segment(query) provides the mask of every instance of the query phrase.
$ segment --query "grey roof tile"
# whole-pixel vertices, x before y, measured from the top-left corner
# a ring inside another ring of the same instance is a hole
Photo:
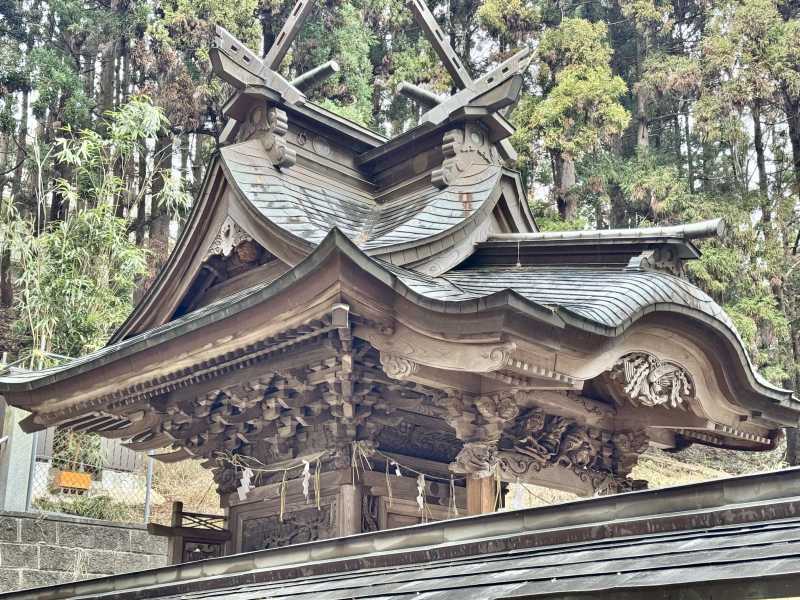
[[[476,212],[490,198],[502,175],[501,167],[490,166],[466,178],[460,183],[441,190],[429,183],[416,187],[385,203],[377,203],[370,191],[327,178],[301,164],[279,171],[267,160],[259,141],[249,141],[221,149],[221,155],[225,167],[245,198],[272,222],[292,234],[315,244],[319,243],[334,226],[338,228],[364,250],[373,250],[417,241],[440,234],[457,226]]]
[[[686,280],[662,272],[644,271],[629,271],[616,268],[570,266],[485,267],[450,271],[440,278],[462,290],[464,295],[478,297],[508,289],[513,290],[527,299],[540,304],[565,309],[585,319],[610,328],[616,328],[636,318],[649,307],[656,304],[676,304],[700,311],[720,321],[735,331],[733,323],[718,304],[706,294]],[[411,279],[409,284],[416,289]]]

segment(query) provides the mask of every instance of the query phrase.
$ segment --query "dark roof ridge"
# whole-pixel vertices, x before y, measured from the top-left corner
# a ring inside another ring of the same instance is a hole
[[[529,233],[503,233],[490,235],[488,241],[494,242],[501,241],[523,241],[528,242],[565,240],[563,241],[586,240],[635,239],[645,239],[669,237],[690,240],[721,236],[724,232],[725,226],[724,220],[719,218],[687,224],[655,227],[590,230],[549,231]]]

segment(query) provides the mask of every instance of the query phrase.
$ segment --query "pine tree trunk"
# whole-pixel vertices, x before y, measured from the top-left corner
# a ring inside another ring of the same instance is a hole
[[[684,127],[687,158],[687,177],[688,189],[690,193],[694,193],[695,190],[694,185],[695,176],[694,163],[694,159],[691,140],[690,121],[688,107],[684,115]]]
[[[159,198],[164,186],[162,174],[169,173],[172,167],[173,144],[170,134],[162,134],[157,138],[154,153],[155,168],[151,186],[151,204],[149,232],[150,248],[154,258],[153,263],[157,270],[163,264],[168,254],[169,232],[170,217]]]
[[[756,101],[752,108],[752,115],[754,126],[754,146],[756,154],[758,174],[758,181],[760,197],[761,221],[765,239],[769,240],[771,236],[772,220],[772,210],[769,195],[768,177],[766,167],[765,151],[761,119],[761,105],[760,101]]]
[[[576,173],[574,160],[560,151],[555,150],[551,152],[553,164],[553,169],[557,207],[561,218],[565,220],[571,220],[577,217],[578,202],[574,190],[576,183]]]

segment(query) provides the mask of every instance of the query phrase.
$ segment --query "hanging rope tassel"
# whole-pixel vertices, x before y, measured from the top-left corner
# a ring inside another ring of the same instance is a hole
[[[391,508],[393,501],[393,497],[390,479],[389,474],[389,461],[385,461],[385,478],[389,500],[389,508]]]
[[[286,490],[287,474],[288,470],[284,470],[280,488],[280,508],[279,521],[283,523],[283,519],[285,511]]]
[[[425,477],[423,474],[419,474],[417,478],[417,488],[418,494],[416,498],[417,505],[419,510],[424,516],[425,490]]]
[[[450,490],[450,501],[449,505],[452,509],[452,512],[456,517],[459,516],[458,508],[456,498],[456,493],[453,475],[451,473],[449,482]],[[450,517],[450,509],[448,512]]]
[[[320,489],[321,479],[320,481],[321,462],[320,458],[317,458],[315,468],[315,494],[316,506],[318,510],[321,510],[320,501],[321,492]]]
[[[309,502],[310,480],[311,479],[310,464],[307,460],[302,460],[303,465],[302,480],[302,488],[304,497],[307,505]]]

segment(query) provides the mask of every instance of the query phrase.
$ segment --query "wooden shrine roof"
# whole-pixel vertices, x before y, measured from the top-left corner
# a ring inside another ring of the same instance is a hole
[[[492,196],[496,198],[503,168],[493,165],[488,165],[453,185],[440,189],[428,182],[400,190],[398,194],[383,201],[386,192],[373,192],[363,187],[335,180],[300,164],[281,171],[276,170],[267,158],[262,144],[255,140],[221,149],[221,159],[228,176],[242,195],[269,221],[308,244],[309,249],[323,240],[332,227],[336,227],[363,249],[372,250],[428,239],[455,228],[478,211]]]
[[[727,316],[713,300],[683,279],[661,272],[574,266],[552,267],[518,267],[453,270],[440,277],[432,277],[369,257],[335,228],[302,263],[275,281],[262,283],[214,302],[156,328],[101,349],[83,357],[40,371],[11,370],[0,377],[0,392],[12,396],[14,405],[50,414],[51,408],[24,400],[28,393],[131,358],[143,352],[158,352],[159,346],[227,319],[236,319],[237,314],[259,305],[315,276],[332,257],[344,258],[371,277],[378,286],[388,286],[395,295],[435,313],[454,315],[478,314],[500,310],[510,311],[559,329],[572,328],[603,336],[618,336],[638,320],[651,313],[679,314],[694,323],[708,327],[739,357],[739,371],[759,395],[750,408],[764,411],[764,400],[795,411],[800,410],[800,404],[790,391],[773,386],[760,377],[750,362],[744,347]],[[105,403],[170,386],[171,376],[159,375],[157,379],[104,397],[94,397],[84,410],[91,411],[104,410]],[[22,423],[26,429],[33,430],[46,426],[32,415]],[[173,374],[177,381],[190,376],[190,370],[180,369]],[[68,411],[70,418],[78,417],[78,405]],[[279,345],[286,341],[288,332],[273,342]],[[747,407],[751,396],[742,395],[740,401]],[[196,369],[203,370],[209,367],[205,362],[196,364]],[[267,340],[259,352],[270,350]],[[120,426],[126,425],[117,417]]]
[[[393,288],[396,293],[426,308],[443,313],[474,313],[506,306],[563,328],[568,325],[591,332],[612,336],[619,335],[644,315],[658,311],[679,313],[710,325],[719,333],[729,338],[737,352],[748,375],[762,391],[797,408],[800,404],[792,398],[792,392],[775,387],[761,377],[750,362],[742,342],[728,316],[714,300],[686,280],[662,272],[567,265],[558,266],[491,267],[453,270],[440,277],[434,277],[368,257],[337,229],[333,229],[303,263],[275,281],[262,283],[214,302],[152,330],[106,347],[80,358],[40,371],[13,370],[0,377],[0,392],[38,388],[75,373],[101,366],[111,360],[121,358],[235,314],[268,299],[313,272],[332,252],[340,252],[376,278]]]
[[[800,584],[800,469],[771,472],[530,509],[503,512],[260,551],[151,570],[7,594],[5,599],[72,600],[92,598],[106,600],[253,600],[265,598],[295,600],[449,600],[485,600],[540,597],[545,598],[774,598],[794,596]]]
[[[143,416],[181,390],[187,396],[240,368],[269,371],[277,355],[291,345],[293,368],[301,368],[305,342],[319,345],[342,332],[373,348],[381,363],[395,355],[425,370],[427,379],[413,384],[461,388],[477,394],[488,379],[492,389],[509,388],[577,390],[610,374],[624,354],[645,353],[654,364],[664,359],[685,375],[685,387],[698,404],[680,428],[722,431],[725,437],[692,436],[691,440],[753,448],[772,447],[780,427],[797,425],[800,403],[790,391],[774,387],[758,375],[730,319],[716,302],[685,279],[684,262],[700,255],[692,240],[720,232],[721,220],[680,226],[594,232],[537,232],[519,174],[508,169],[514,155],[507,138],[514,132],[500,111],[515,103],[530,56],[525,48],[474,82],[464,70],[424,2],[409,0],[410,8],[459,89],[421,115],[419,126],[387,141],[312,104],[297,80],[286,80],[277,70],[313,1],[300,0],[274,46],[263,59],[219,28],[211,53],[216,73],[236,89],[224,112],[228,120],[197,200],[174,249],[151,287],[105,349],[36,373],[12,369],[0,374],[0,392],[10,404],[34,412],[22,424],[29,431],[56,424],[124,437],[132,426],[141,443],[169,442],[158,410]],[[344,307],[348,322],[340,329],[331,324],[334,307]],[[689,387],[690,374],[682,362],[693,362],[695,385]],[[602,379],[592,391],[611,396]]]

